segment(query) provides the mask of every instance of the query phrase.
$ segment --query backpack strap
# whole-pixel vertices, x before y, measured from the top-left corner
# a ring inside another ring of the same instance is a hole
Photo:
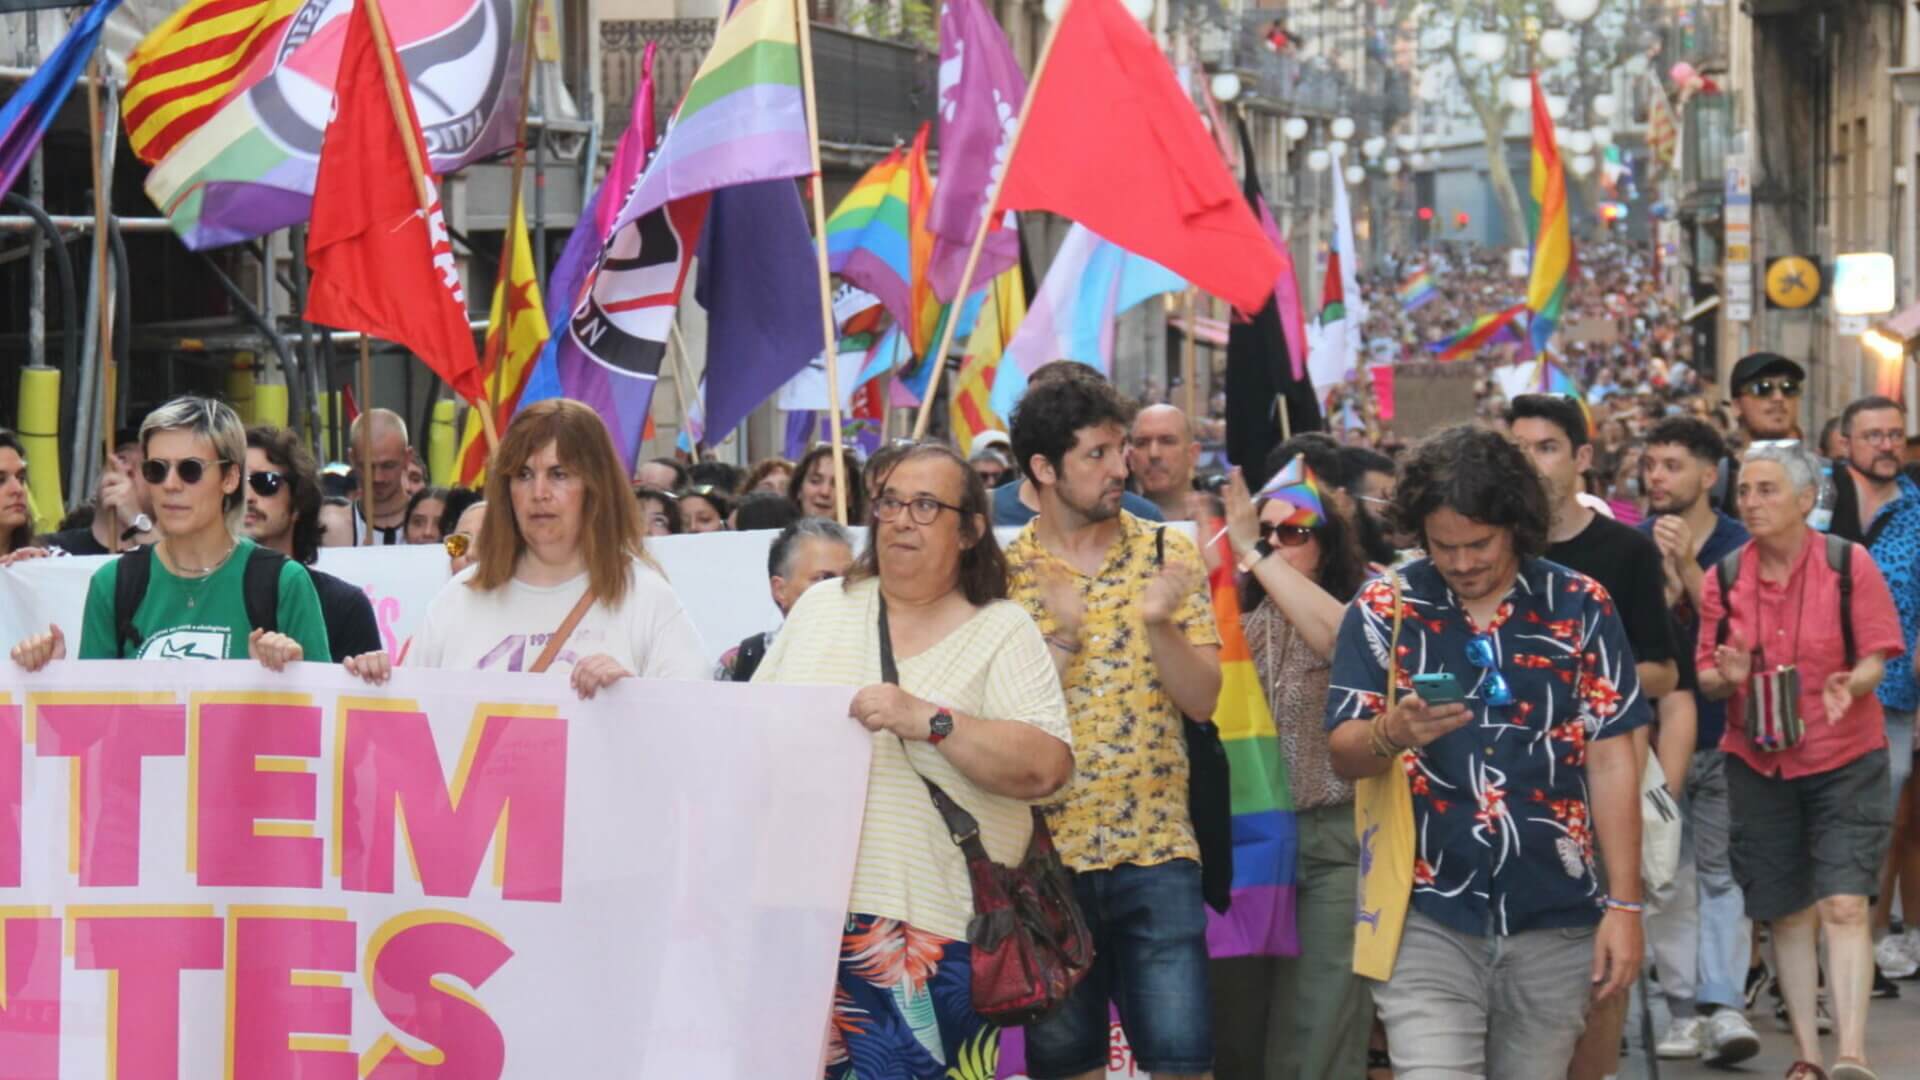
[[[127,657],[132,650],[138,650],[145,637],[134,625],[133,618],[146,593],[151,576],[152,547],[148,546],[133,547],[119,556],[115,566],[114,619],[119,657]]]
[[[1165,525],[1155,527],[1155,544],[1154,566],[1159,567],[1164,565],[1165,541]]]
[[[1828,533],[1824,538],[1828,565],[1838,574],[1839,592],[1839,613],[1846,666],[1851,669],[1856,662],[1856,645],[1852,620],[1852,597],[1851,550],[1854,545],[1849,540]]]
[[[244,569],[243,588],[245,607],[250,627],[274,634],[279,630],[277,615],[280,572],[288,559],[280,552],[255,544]]]
[[[1715,574],[1719,586],[1723,612],[1716,627],[1715,646],[1725,645],[1728,637],[1731,614],[1731,594],[1739,573],[1741,557],[1747,545],[1743,545],[1724,557],[1715,565]]]

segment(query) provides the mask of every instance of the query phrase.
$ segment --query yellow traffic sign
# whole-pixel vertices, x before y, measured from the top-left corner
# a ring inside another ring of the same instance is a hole
[[[1796,309],[1807,307],[1820,296],[1823,284],[1820,270],[1813,261],[1803,256],[1794,255],[1769,260],[1765,280],[1766,295],[1770,303],[1779,308]]]

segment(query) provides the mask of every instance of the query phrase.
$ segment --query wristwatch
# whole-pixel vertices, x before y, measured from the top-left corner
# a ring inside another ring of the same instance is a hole
[[[939,708],[929,720],[929,733],[928,740],[930,744],[937,745],[953,733],[954,727],[954,721],[953,714],[945,708]]]
[[[123,542],[128,541],[141,534],[153,531],[153,524],[150,518],[142,512],[136,516],[119,538]]]
[[[1269,541],[1263,537],[1252,548],[1247,555],[1241,559],[1237,566],[1238,571],[1242,573],[1248,573],[1261,562],[1273,554],[1275,549]]]

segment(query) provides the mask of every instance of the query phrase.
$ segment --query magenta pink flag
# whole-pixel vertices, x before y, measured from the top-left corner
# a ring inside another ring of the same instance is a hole
[[[656,140],[654,113],[655,100],[653,70],[657,48],[657,42],[648,41],[644,50],[641,75],[634,98],[629,126],[618,141],[602,190],[613,193],[612,197],[601,197],[596,208],[595,235],[602,240],[609,234],[615,216],[624,204],[626,196],[643,171]]]
[[[1005,142],[1015,123],[1027,90],[1025,77],[999,25],[980,0],[944,0],[941,6],[941,46],[939,71],[938,124],[939,172],[927,223],[935,239],[927,277],[940,301],[950,302],[958,292],[967,254],[986,207],[992,182],[1004,166]],[[994,222],[973,278],[973,288],[1017,265],[1019,255],[1018,233]]]

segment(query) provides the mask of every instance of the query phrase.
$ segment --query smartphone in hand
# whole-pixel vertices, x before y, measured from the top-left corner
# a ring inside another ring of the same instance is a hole
[[[1429,706],[1457,703],[1465,700],[1465,692],[1456,678],[1451,672],[1428,673],[1413,676],[1413,688],[1422,701]]]

